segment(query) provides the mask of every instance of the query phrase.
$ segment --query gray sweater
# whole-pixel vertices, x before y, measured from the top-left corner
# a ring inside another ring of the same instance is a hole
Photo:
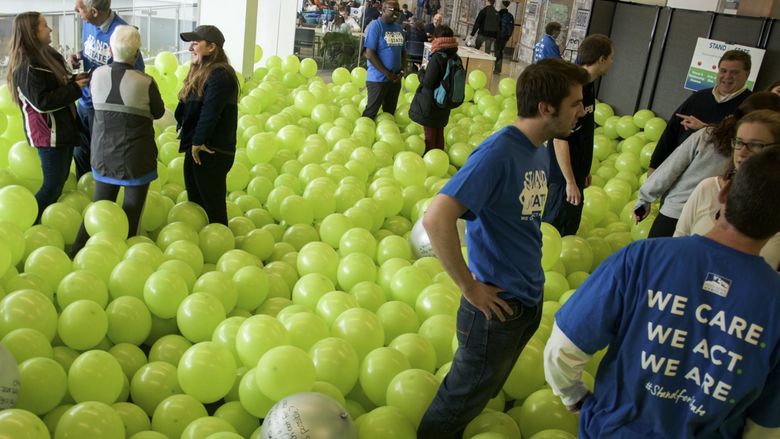
[[[676,219],[680,217],[684,205],[699,182],[706,178],[718,175],[723,171],[727,163],[731,158],[720,153],[713,144],[709,142],[710,128],[699,130],[687,138],[656,170],[645,182],[640,188],[637,206],[649,205],[661,196],[665,196],[659,212],[668,217]]]

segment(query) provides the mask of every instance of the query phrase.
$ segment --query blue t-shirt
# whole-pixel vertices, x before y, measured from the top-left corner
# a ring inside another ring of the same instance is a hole
[[[553,58],[561,58],[560,50],[555,40],[552,36],[545,34],[541,40],[534,45],[534,58],[533,62],[535,63],[542,59]]]
[[[394,73],[400,72],[402,68],[401,64],[404,47],[404,39],[403,30],[401,26],[395,22],[387,24],[382,18],[378,18],[369,24],[366,31],[365,42],[365,48],[373,49],[386,69]],[[387,82],[388,80],[382,72],[369,61],[368,62],[367,76],[366,80],[370,82]]]
[[[101,26],[96,26],[88,22],[82,22],[83,27],[82,36],[82,48],[81,55],[83,62],[83,67],[85,72],[89,72],[103,65],[110,64],[113,60],[111,56],[109,43],[111,35],[116,27],[120,25],[126,25],[127,23],[117,15],[112,12],[113,19],[105,32]],[[89,87],[82,88],[82,96],[78,102],[79,105],[87,108],[92,108],[92,99]],[[138,56],[134,68],[143,72],[145,68],[142,56]]]
[[[743,253],[701,236],[638,241],[628,246],[603,262],[556,315],[557,326],[584,352],[591,354],[609,345],[609,350],[601,362],[596,379],[595,394],[584,402],[580,417],[579,438],[703,438],[740,437],[746,417],[765,427],[780,428],[780,276],[759,257]]]
[[[548,154],[543,146],[536,146],[516,127],[508,126],[488,138],[474,150],[464,166],[453,176],[440,192],[456,199],[468,209],[463,218],[467,220],[467,241],[469,268],[478,280],[507,290],[503,297],[512,296],[531,306],[537,304],[542,298],[544,278],[541,262],[541,215],[547,196],[547,175],[549,171]]]

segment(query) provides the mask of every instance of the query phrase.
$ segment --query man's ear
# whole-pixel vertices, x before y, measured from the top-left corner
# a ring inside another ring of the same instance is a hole
[[[541,101],[543,102],[539,102],[538,107],[538,111],[540,115],[541,116],[545,117],[547,116],[551,116],[555,114],[555,110],[553,106],[548,103]]]

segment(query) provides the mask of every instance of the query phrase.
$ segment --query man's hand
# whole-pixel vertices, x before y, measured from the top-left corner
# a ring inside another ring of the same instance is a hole
[[[649,205],[644,204],[639,206],[633,210],[631,215],[634,220],[637,224],[643,220],[649,215],[650,211]]]
[[[71,68],[75,69],[79,67],[80,56],[79,53],[74,53],[72,54],[71,54],[68,60],[70,64]]]
[[[579,413],[585,400],[592,396],[593,396],[591,392],[587,392],[576,404],[569,406],[566,407],[568,411],[572,412],[573,413]]]
[[[77,76],[74,80],[75,83],[81,88],[83,88],[88,85],[89,81],[89,77],[85,75],[86,76]]]
[[[482,312],[487,320],[491,320],[493,312],[501,322],[505,321],[504,311],[507,315],[511,316],[513,312],[510,306],[505,301],[498,297],[498,293],[505,290],[474,280],[467,288],[462,290],[464,296],[468,301]]]
[[[676,116],[682,119],[681,124],[686,130],[697,130],[704,127],[706,124],[694,116],[677,113]]]
[[[566,182],[566,201],[575,206],[579,205],[582,200],[581,192],[575,182]]]
[[[192,148],[192,155],[193,159],[196,164],[200,165],[202,164],[199,155],[200,151],[202,151],[210,154],[214,154],[214,151],[209,149],[204,145],[193,145]]]

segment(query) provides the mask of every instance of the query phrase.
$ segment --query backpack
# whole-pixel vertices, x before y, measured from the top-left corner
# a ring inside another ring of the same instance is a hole
[[[499,30],[499,20],[500,22],[499,14],[493,6],[487,6],[484,8],[485,14],[484,21],[482,29],[484,33],[491,33],[496,34]]]
[[[442,53],[446,60],[446,67],[445,72],[440,83],[434,90],[434,103],[440,108],[453,109],[458,107],[464,102],[465,96],[466,72],[461,60],[457,55],[451,58]]]
[[[500,30],[499,37],[503,40],[508,40],[512,36],[514,29],[514,19],[511,13],[505,11],[500,14]]]

